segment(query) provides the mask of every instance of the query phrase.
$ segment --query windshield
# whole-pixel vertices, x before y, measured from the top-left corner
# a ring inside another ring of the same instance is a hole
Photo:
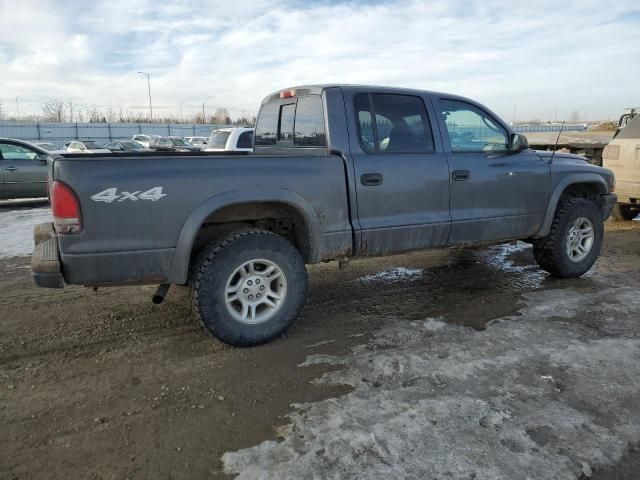
[[[172,138],[170,139],[173,144],[173,145],[180,146],[189,146],[189,144],[182,139],[180,138]]]
[[[214,131],[211,136],[208,144],[209,148],[224,149],[226,146],[227,141],[231,133],[232,132],[226,131]]]
[[[126,148],[129,149],[139,149],[141,145],[135,142],[121,142],[121,145]]]
[[[35,145],[45,150],[50,151],[59,150],[60,148],[53,144],[49,143],[40,143]]]
[[[104,148],[95,141],[84,141],[82,142],[87,149],[99,149]]]

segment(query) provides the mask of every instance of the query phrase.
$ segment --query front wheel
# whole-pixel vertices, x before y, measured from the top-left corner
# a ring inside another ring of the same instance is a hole
[[[534,241],[534,256],[540,267],[555,276],[564,278],[579,277],[588,271],[594,264],[601,250],[604,233],[602,212],[594,202],[581,198],[569,198],[561,200],[557,208],[549,234],[545,237]]]
[[[253,229],[233,234],[221,242],[215,242],[209,246],[196,267],[192,290],[192,303],[194,311],[207,331],[220,340],[230,345],[246,347],[266,343],[279,336],[290,326],[305,302],[308,280],[303,258],[293,245],[283,238],[265,230]]]
[[[616,204],[613,209],[611,215],[614,219],[628,221],[633,220],[640,212],[639,208],[634,209],[629,205],[620,204]]]

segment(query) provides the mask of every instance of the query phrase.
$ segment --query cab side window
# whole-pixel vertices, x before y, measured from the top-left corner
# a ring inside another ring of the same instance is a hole
[[[502,126],[483,110],[467,102],[448,99],[440,99],[440,112],[445,123],[453,152],[473,152],[504,151],[508,150],[508,133]]]
[[[364,93],[355,95],[354,104],[359,129],[360,143],[364,150],[370,153],[434,153],[434,142],[431,127],[423,101],[420,97],[410,95],[394,94],[375,94],[369,95]]]
[[[27,160],[25,161],[35,160],[39,157],[39,153],[33,150],[21,146],[5,143],[0,143],[0,153],[3,159],[8,160]]]
[[[253,136],[253,132],[251,131],[244,131],[246,132],[241,133],[238,139],[237,144],[237,148],[252,148]]]

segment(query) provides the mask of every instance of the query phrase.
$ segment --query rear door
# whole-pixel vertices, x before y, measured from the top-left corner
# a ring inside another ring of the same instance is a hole
[[[446,158],[439,139],[438,128],[428,97],[382,92],[345,92],[347,114],[351,119],[350,124],[358,127],[354,135],[350,135],[351,150],[355,171],[358,219],[361,229],[360,254],[379,254],[446,245],[448,238],[451,218],[449,212],[449,171]]]
[[[7,142],[0,142],[0,167],[2,170],[2,195],[6,198],[13,198],[44,197],[47,193],[47,165],[39,151]]]
[[[516,153],[508,151],[509,132],[495,116],[477,104],[455,98],[441,97],[436,101],[441,130],[445,133],[444,137],[451,174],[451,214],[452,220],[450,244],[461,244],[527,237],[537,232],[544,218],[550,190],[550,166],[530,149]]]

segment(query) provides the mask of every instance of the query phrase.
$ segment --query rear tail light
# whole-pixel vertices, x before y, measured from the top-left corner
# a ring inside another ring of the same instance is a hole
[[[73,234],[82,232],[82,225],[80,207],[77,197],[71,189],[66,185],[58,181],[54,181],[51,185],[50,194],[50,199],[53,215],[55,231],[60,234]]]

